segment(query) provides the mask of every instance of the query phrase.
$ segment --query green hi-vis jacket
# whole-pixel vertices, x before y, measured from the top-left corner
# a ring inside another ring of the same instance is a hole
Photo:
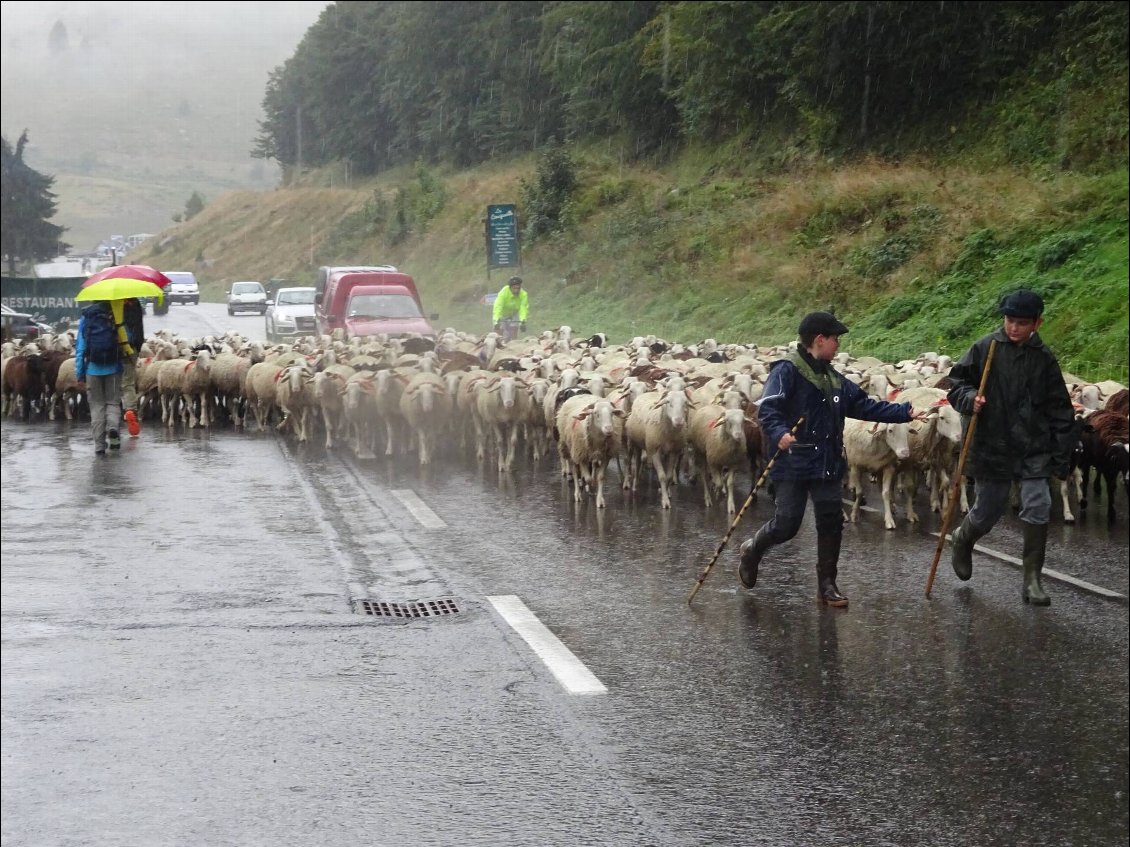
[[[520,321],[526,321],[528,312],[528,294],[524,288],[520,289],[517,297],[511,294],[509,285],[505,285],[499,292],[493,304],[493,322],[496,323],[502,319],[516,317]]]

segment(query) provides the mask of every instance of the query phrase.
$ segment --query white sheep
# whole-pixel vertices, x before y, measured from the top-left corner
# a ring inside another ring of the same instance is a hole
[[[180,409],[184,395],[183,389],[185,372],[192,364],[192,360],[185,358],[175,358],[154,363],[157,379],[157,388],[160,400],[162,424],[171,427],[175,427],[178,414],[187,422],[187,412]]]
[[[677,483],[678,462],[687,444],[687,416],[693,405],[689,398],[689,393],[681,379],[669,381],[668,388],[643,394],[634,403],[627,419],[626,430],[628,441],[628,472],[631,479],[630,487],[633,492],[637,490],[638,478],[642,455],[646,453],[656,471],[660,488],[662,508],[671,508],[670,491],[672,485]]]
[[[242,389],[248,408],[253,411],[259,431],[263,431],[270,422],[276,407],[277,384],[283,368],[272,363],[264,361],[253,364],[247,372]]]
[[[503,472],[511,469],[516,450],[520,427],[529,412],[530,396],[524,382],[515,376],[500,372],[477,384],[475,398],[477,415],[483,429],[493,433],[497,456],[498,471]],[[479,444],[478,457],[484,457],[483,445]]]
[[[849,489],[853,492],[852,523],[857,521],[863,494],[862,489],[862,473],[867,472],[881,474],[885,525],[888,530],[896,527],[891,504],[891,487],[900,463],[910,456],[908,424],[874,423],[847,418],[844,429],[844,448],[849,470]]]
[[[316,400],[311,387],[313,374],[304,361],[300,364],[293,364],[283,369],[276,386],[276,401],[284,416],[278,427],[279,431],[288,425],[294,432],[298,443],[305,443],[307,439],[307,431],[312,410],[316,409]]]
[[[325,430],[325,446],[327,450],[334,448],[334,435],[340,435],[344,428],[343,413],[343,395],[348,381],[356,372],[351,366],[340,364],[332,364],[314,375],[311,386],[315,404],[321,415]]]
[[[376,381],[369,372],[359,371],[347,379],[342,394],[342,417],[354,454],[360,459],[375,459],[376,434],[379,418]]]
[[[449,425],[451,407],[447,400],[447,387],[443,378],[434,372],[422,372],[410,378],[400,397],[400,411],[417,442],[419,463],[424,466],[429,463],[439,436]]]
[[[735,470],[747,464],[744,412],[739,408],[726,408],[720,405],[709,405],[695,409],[691,414],[689,421],[689,442],[704,470],[703,477],[704,501],[707,508],[712,506],[711,492],[713,488],[726,498],[728,513],[733,515],[736,511],[733,485]]]
[[[575,502],[581,502],[583,486],[586,482],[595,488],[597,509],[606,507],[603,490],[606,467],[611,460],[619,456],[621,450],[624,413],[614,408],[610,400],[581,395],[566,400],[559,409],[556,423],[559,434],[559,447],[562,451],[562,461],[570,463],[573,468]]]
[[[919,520],[914,504],[919,476],[925,477],[929,491],[931,511],[939,512],[946,507],[950,493],[950,484],[957,462],[963,435],[960,415],[948,403],[945,390],[924,386],[906,388],[897,395],[900,402],[909,402],[915,410],[926,410],[930,414],[925,420],[913,421],[909,426],[910,457],[901,470],[902,485],[906,494],[907,519],[914,524]],[[960,493],[963,511],[968,512],[967,497],[963,488]]]

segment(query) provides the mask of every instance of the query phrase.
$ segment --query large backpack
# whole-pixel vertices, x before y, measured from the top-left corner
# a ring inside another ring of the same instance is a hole
[[[83,310],[84,349],[86,361],[99,365],[109,365],[118,363],[120,359],[120,351],[117,327],[108,308],[95,304]]]

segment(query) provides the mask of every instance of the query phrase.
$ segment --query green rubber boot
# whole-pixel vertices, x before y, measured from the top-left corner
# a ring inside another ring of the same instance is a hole
[[[1022,557],[1024,577],[1022,592],[1023,602],[1038,606],[1050,606],[1050,599],[1041,586],[1041,576],[1045,560],[1048,525],[1024,523],[1023,538],[1023,553]]]

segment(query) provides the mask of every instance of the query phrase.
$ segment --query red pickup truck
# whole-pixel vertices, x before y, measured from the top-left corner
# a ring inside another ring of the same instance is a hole
[[[343,329],[349,337],[383,334],[394,336],[418,334],[435,338],[436,332],[424,316],[422,304],[416,285],[408,274],[389,271],[361,271],[350,268],[328,274],[324,289],[315,296],[316,327],[319,334],[328,334],[337,329]],[[432,314],[430,320],[438,320],[438,314]]]

